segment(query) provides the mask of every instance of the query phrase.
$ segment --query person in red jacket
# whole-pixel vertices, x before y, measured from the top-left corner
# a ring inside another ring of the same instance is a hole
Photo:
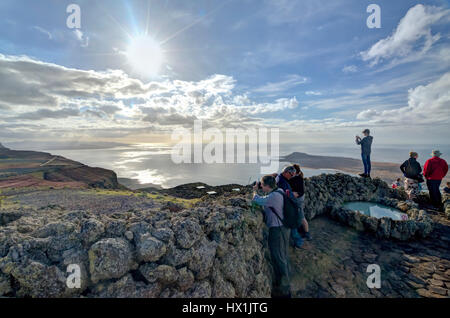
[[[431,155],[433,156],[425,162],[423,174],[427,181],[427,186],[429,191],[431,202],[433,205],[439,209],[442,207],[442,199],[440,189],[440,185],[442,180],[446,175],[448,171],[448,163],[444,160],[439,157],[443,154],[438,150],[433,150]]]

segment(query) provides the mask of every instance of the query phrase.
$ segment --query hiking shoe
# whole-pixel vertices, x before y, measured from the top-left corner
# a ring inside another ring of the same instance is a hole
[[[295,249],[302,249],[302,248],[304,244],[303,242],[299,243],[296,243],[294,246]]]
[[[311,236],[310,232],[306,232],[304,237],[306,237],[304,238],[308,241],[311,241],[312,240],[312,236]]]
[[[361,174],[359,174],[359,176],[364,177],[368,176],[364,173]]]

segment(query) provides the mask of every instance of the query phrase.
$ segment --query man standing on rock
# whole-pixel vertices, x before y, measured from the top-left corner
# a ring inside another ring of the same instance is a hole
[[[446,175],[448,171],[448,163],[444,160],[439,157],[443,154],[438,150],[433,150],[431,154],[433,157],[427,160],[424,165],[424,171],[423,173],[426,179],[427,187],[428,188],[431,202],[436,208],[441,209],[442,205],[442,199],[440,191],[440,185],[442,180]]]
[[[284,198],[282,194],[276,191],[277,187],[275,178],[270,175],[262,177],[260,184],[260,188],[267,195],[261,196],[256,193],[258,189],[258,183],[253,187],[254,193],[253,202],[264,207],[264,220],[269,229],[268,244],[271,256],[272,265],[274,270],[274,291],[273,296],[291,298],[290,287],[288,256],[288,229],[282,224],[283,216]]]
[[[373,141],[373,137],[369,135],[371,134],[369,129],[365,129],[362,133],[363,133],[365,137],[361,139],[361,137],[357,136],[356,137],[356,143],[357,145],[361,145],[361,155],[364,167],[364,173],[360,174],[358,174],[362,177],[369,177],[370,179],[371,165],[370,155],[371,153],[371,146]]]

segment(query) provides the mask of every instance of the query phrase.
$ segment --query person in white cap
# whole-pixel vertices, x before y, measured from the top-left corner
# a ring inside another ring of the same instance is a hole
[[[443,179],[446,175],[448,171],[448,163],[444,160],[439,157],[443,154],[438,150],[433,150],[431,154],[432,158],[428,159],[425,163],[423,173],[426,179],[430,197],[431,202],[436,208],[441,209],[442,207],[442,199],[440,189],[440,185]]]

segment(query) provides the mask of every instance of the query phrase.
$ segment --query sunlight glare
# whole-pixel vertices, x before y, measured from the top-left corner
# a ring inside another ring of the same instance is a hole
[[[126,55],[129,62],[133,69],[143,75],[148,75],[152,76],[157,75],[160,68],[164,60],[163,52],[159,44],[155,40],[148,36],[141,35],[133,38],[127,50]]]

